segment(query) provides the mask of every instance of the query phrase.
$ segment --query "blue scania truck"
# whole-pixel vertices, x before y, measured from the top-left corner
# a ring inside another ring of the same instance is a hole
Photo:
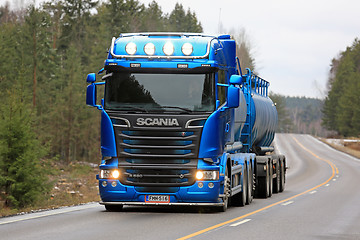
[[[100,71],[102,81],[96,82],[96,73],[90,73],[87,77],[87,89],[86,104],[101,110],[101,152],[102,156],[98,178],[101,202],[108,211],[119,211],[125,205],[161,205],[176,206],[181,205],[215,207],[225,212],[229,205],[240,206],[251,203],[254,197],[266,198],[277,192],[283,192],[285,185],[286,161],[284,155],[276,155],[272,144],[277,123],[277,113],[275,105],[268,96],[268,82],[252,73],[249,68],[243,75],[236,53],[236,42],[228,35],[215,36],[187,33],[136,33],[132,34],[122,34],[117,38],[113,38],[103,67]],[[97,85],[104,85],[104,98],[97,103]]]

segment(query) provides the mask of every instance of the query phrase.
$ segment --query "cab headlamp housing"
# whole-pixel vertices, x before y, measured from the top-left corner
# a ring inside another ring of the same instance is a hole
[[[219,180],[219,172],[217,171],[210,171],[204,170],[200,170],[196,172],[196,176],[195,176],[197,180],[203,181],[218,180]]]
[[[117,169],[103,169],[105,170],[100,170],[100,178],[103,179],[118,179],[120,176],[120,171]]]

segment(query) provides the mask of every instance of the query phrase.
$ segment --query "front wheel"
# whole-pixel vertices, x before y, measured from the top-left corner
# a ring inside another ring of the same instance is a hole
[[[220,210],[222,212],[226,212],[227,209],[229,204],[229,198],[230,184],[230,180],[228,176],[228,170],[227,166],[225,170],[224,185],[224,195],[223,199],[224,205],[220,207],[219,211]]]

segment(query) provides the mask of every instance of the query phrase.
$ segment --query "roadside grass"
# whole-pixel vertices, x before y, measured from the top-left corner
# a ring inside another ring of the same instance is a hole
[[[341,139],[337,141],[330,141],[329,139],[323,138],[319,138],[320,140],[333,148],[346,153],[350,155],[360,159],[360,144],[360,140],[359,139],[350,139],[355,141],[353,141],[348,142],[343,139]],[[357,140],[359,140],[359,141],[356,141]]]
[[[96,175],[98,172],[98,166],[91,166],[87,163],[72,163],[67,166],[63,164],[56,163],[52,163],[51,166],[47,166],[49,174],[49,180],[53,183],[53,187],[49,195],[45,197],[34,205],[19,209],[12,209],[4,206],[4,201],[0,201],[0,217],[14,215],[29,212],[39,211],[49,209],[53,209],[65,206],[77,205],[92,202],[96,202],[100,200],[98,193],[98,182],[96,179]]]

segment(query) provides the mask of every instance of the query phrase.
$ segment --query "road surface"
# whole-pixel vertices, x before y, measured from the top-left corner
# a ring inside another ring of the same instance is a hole
[[[173,239],[303,239],[360,239],[360,160],[335,150],[308,135],[284,134],[278,134],[276,138],[276,146],[278,151],[286,155],[288,163],[288,168],[285,191],[266,199],[254,199],[251,205],[243,207],[231,207],[224,213],[213,211],[205,211],[199,208],[179,207],[125,207],[123,212],[106,212],[103,207],[96,203],[0,219],[0,239],[77,239],[144,239],[148,240]]]

